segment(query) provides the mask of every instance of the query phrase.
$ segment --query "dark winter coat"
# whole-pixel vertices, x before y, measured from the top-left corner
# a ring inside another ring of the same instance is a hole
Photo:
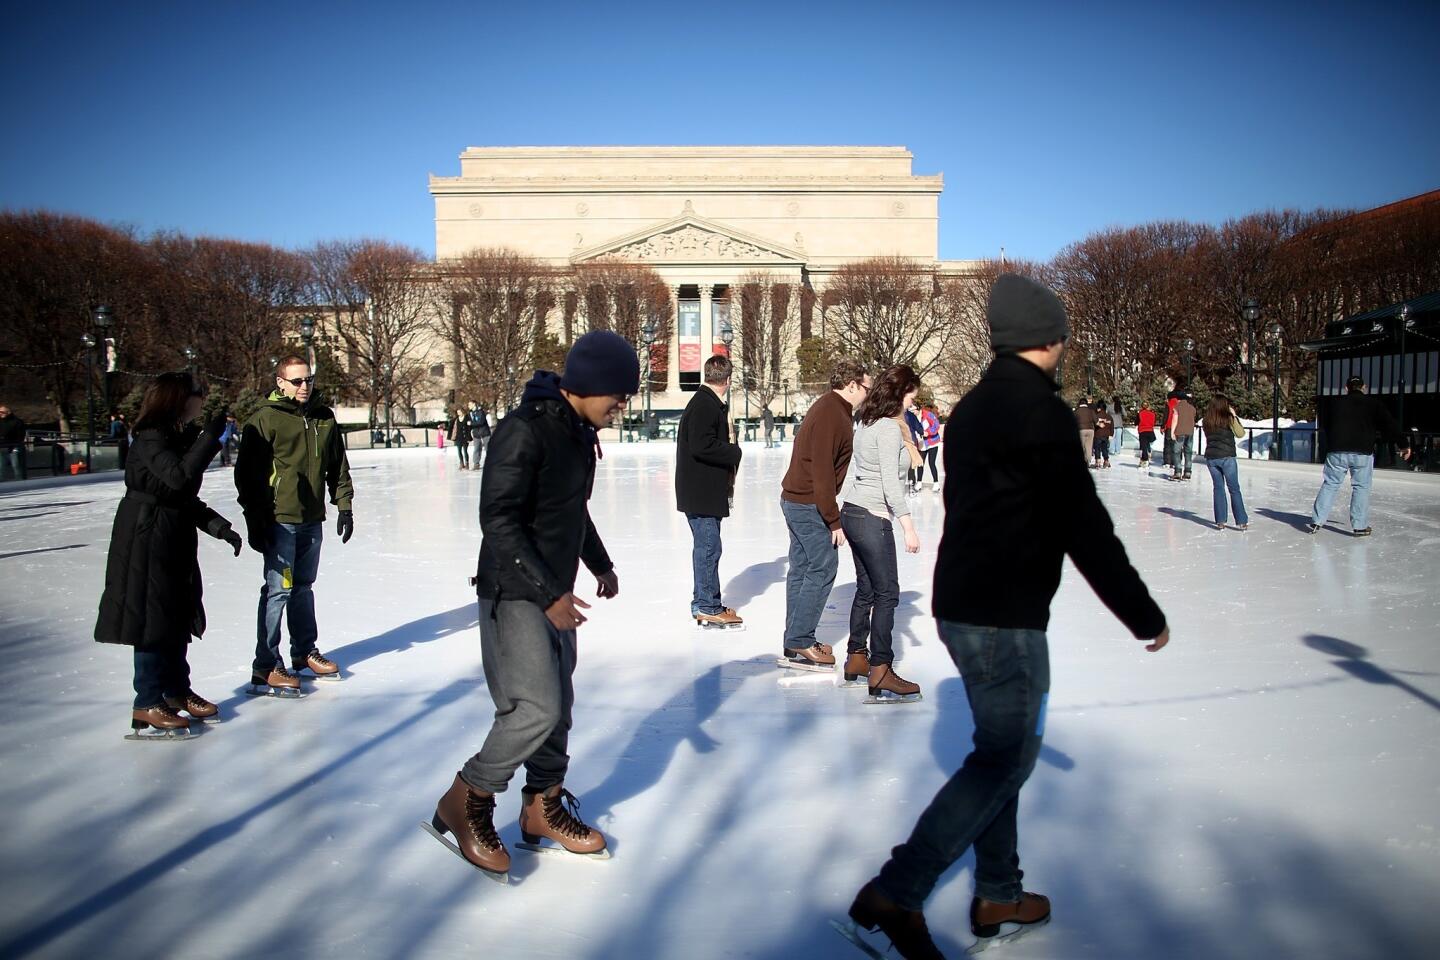
[[[447,432],[447,439],[458,444],[468,444],[472,442],[473,436],[472,428],[468,415],[457,415],[450,421]]]
[[[168,649],[202,635],[206,625],[197,552],[197,529],[219,539],[228,533],[232,525],[197,497],[205,469],[219,450],[218,438],[192,428],[183,433],[150,428],[135,431],[125,470],[126,493],[116,511],[108,553],[105,581],[94,637],[99,642],[124,644],[147,650]]]
[[[235,475],[238,498],[249,523],[309,523],[326,519],[325,496],[328,489],[332,503],[341,511],[352,510],[353,489],[344,442],[332,411],[315,397],[304,406],[276,391],[247,421],[242,434]]]
[[[484,440],[489,438],[492,432],[488,422],[488,418],[482,407],[475,415],[472,415],[472,429],[474,438]]]
[[[1349,393],[1331,407],[1330,416],[1323,422],[1327,452],[1345,452],[1374,455],[1377,436],[1383,435],[1386,440],[1396,442],[1403,447],[1408,446],[1408,440],[1394,416],[1380,399],[1359,392]]]
[[[23,446],[26,432],[26,425],[23,420],[13,414],[0,420],[0,450],[9,450]]]
[[[712,389],[702,386],[693,396],[681,417],[677,431],[677,449],[675,479],[677,509],[684,514],[725,518],[729,515],[728,501],[734,475],[742,456],[741,447],[730,442],[727,421],[728,407]]]
[[[526,387],[520,405],[499,422],[491,437],[481,486],[480,521],[483,535],[476,575],[477,595],[482,598],[531,601],[545,608],[573,589],[581,559],[597,577],[614,567],[589,517],[587,502],[592,489],[596,458],[596,431],[581,420],[559,390],[559,375],[539,370]]]
[[[1058,385],[1040,368],[1016,355],[997,356],[979,383],[960,402],[945,426],[944,530],[935,569],[933,612],[937,618],[980,626],[1046,630],[1050,603],[1060,583],[1063,558],[1068,555],[1102,600],[1138,638],[1154,638],[1164,629],[1166,620],[1130,562],[1096,490],[1084,456],[1075,441],[1075,416],[1056,395]]]

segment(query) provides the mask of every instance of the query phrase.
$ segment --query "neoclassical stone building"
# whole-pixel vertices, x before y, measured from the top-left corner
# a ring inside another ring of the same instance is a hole
[[[698,380],[699,363],[714,351],[721,323],[730,313],[729,293],[744,274],[760,271],[823,293],[829,277],[844,263],[877,256],[898,256],[938,265],[943,273],[965,273],[970,261],[938,262],[938,203],[944,176],[912,173],[912,155],[905,147],[823,146],[659,147],[470,147],[460,155],[460,176],[430,176],[429,187],[435,203],[436,259],[442,262],[476,248],[508,247],[560,268],[603,258],[636,260],[654,268],[671,290],[676,324],[670,344],[669,387],[653,400],[660,408],[683,406]]]

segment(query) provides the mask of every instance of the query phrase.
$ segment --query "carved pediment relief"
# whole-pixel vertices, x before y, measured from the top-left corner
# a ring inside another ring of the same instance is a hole
[[[805,254],[721,226],[694,216],[688,216],[575,253],[574,262],[605,257],[653,263],[698,263],[707,262],[768,264],[805,262]]]

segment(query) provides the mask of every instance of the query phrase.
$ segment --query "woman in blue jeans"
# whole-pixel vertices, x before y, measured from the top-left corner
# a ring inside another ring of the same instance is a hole
[[[851,613],[848,652],[844,672],[847,683],[867,677],[870,696],[868,703],[912,702],[921,699],[920,686],[900,678],[893,670],[892,632],[899,595],[897,558],[892,517],[898,519],[904,531],[907,552],[916,553],[920,547],[902,479],[912,463],[904,444],[909,428],[901,415],[913,406],[921,382],[911,367],[900,365],[884,371],[855,411],[860,422],[853,439],[853,450],[847,481],[842,494],[841,525],[855,562],[857,582]]]
[[[1248,528],[1248,519],[1239,484],[1236,450],[1236,440],[1244,437],[1244,429],[1228,398],[1218,393],[1211,400],[1202,421],[1206,439],[1206,461],[1212,482],[1214,517],[1217,529],[1224,529],[1227,521],[1227,489],[1233,506],[1237,529],[1243,531]]]

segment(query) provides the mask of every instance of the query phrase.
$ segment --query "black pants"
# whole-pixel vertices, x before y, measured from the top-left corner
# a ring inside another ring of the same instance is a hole
[[[1141,453],[1141,462],[1149,462],[1151,458],[1150,455],[1150,450],[1154,437],[1153,433],[1148,431],[1142,431],[1138,435]]]
[[[938,483],[938,469],[937,465],[938,455],[938,447],[932,447],[922,452],[923,460],[928,464],[933,482]],[[917,482],[922,480],[923,466],[917,470]]]
[[[134,678],[133,683],[136,694],[134,705],[135,709],[145,709],[160,704],[165,696],[182,697],[190,688],[190,670],[187,658],[188,644],[183,642],[167,648],[134,650]]]
[[[842,509],[841,524],[855,561],[857,584],[850,616],[850,631],[847,649],[849,653],[864,652],[869,647],[869,659],[872,665],[893,663],[892,634],[899,594],[897,557],[893,524],[860,507],[848,504]]]

